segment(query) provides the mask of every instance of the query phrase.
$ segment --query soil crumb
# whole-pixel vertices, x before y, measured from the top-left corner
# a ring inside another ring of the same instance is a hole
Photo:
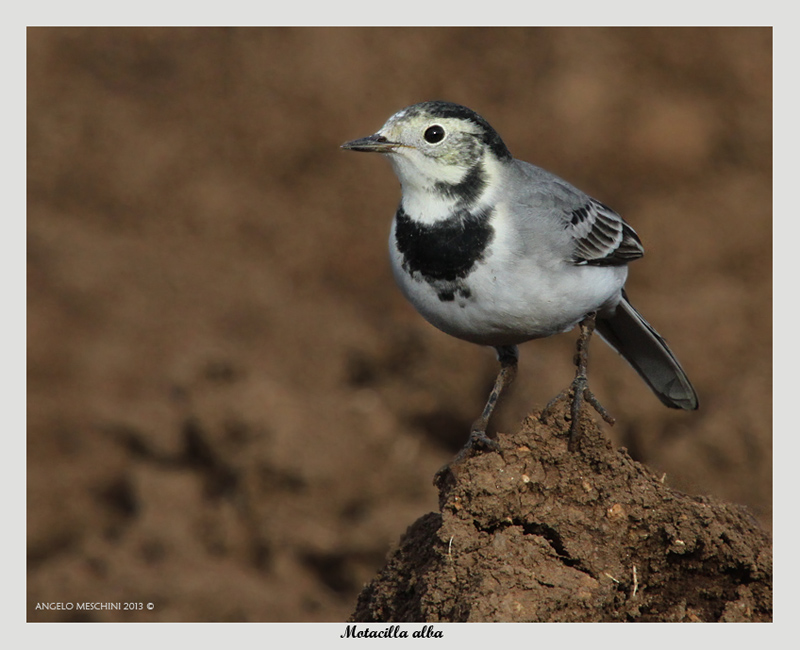
[[[439,490],[440,512],[424,515],[409,528],[377,577],[361,591],[352,622],[402,621],[455,622],[636,621],[770,621],[772,616],[772,540],[744,507],[680,493],[631,457],[624,448],[614,450],[593,421],[583,414],[584,433],[577,454],[567,451],[566,425],[561,414],[547,419],[533,412],[515,435],[499,434],[500,453],[478,453],[443,468],[434,479]]]

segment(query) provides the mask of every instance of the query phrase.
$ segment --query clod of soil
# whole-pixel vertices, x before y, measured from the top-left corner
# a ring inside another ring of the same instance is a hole
[[[562,415],[545,418],[534,412],[515,435],[499,434],[500,453],[478,453],[443,468],[434,479],[439,490],[440,512],[423,515],[407,531],[379,574],[361,593],[351,621],[497,621],[520,622],[565,621],[770,621],[772,616],[772,562],[771,539],[744,507],[678,492],[630,457],[625,449],[613,449],[595,423],[583,414],[584,433],[577,454],[567,451],[566,426]]]

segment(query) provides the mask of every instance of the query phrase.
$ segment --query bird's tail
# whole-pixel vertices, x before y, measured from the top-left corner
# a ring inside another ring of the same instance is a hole
[[[615,314],[609,318],[597,318],[596,330],[609,345],[628,361],[650,387],[657,397],[668,407],[693,410],[698,408],[698,399],[695,391],[686,374],[664,340],[645,320],[630,303],[623,290],[623,295]]]

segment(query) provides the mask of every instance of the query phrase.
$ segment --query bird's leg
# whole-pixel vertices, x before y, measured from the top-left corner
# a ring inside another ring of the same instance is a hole
[[[588,359],[588,345],[595,328],[596,318],[596,312],[591,312],[580,323],[580,335],[578,339],[575,358],[576,374],[571,386],[553,399],[545,408],[544,413],[548,412],[557,400],[570,393],[572,398],[570,408],[571,417],[568,448],[572,451],[577,449],[582,431],[579,424],[579,417],[582,404],[584,400],[590,404],[607,423],[613,425],[615,421],[593,394],[588,387],[587,371]]]
[[[501,367],[492,390],[481,415],[472,425],[470,437],[465,450],[477,445],[482,445],[494,449],[499,448],[498,443],[487,436],[486,432],[492,413],[503,390],[512,383],[517,373],[518,351],[516,346],[500,346],[495,348]]]

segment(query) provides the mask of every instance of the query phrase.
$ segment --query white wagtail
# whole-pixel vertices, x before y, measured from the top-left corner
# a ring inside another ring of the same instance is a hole
[[[610,423],[614,422],[588,389],[586,373],[588,343],[594,328],[635,369],[665,406],[690,410],[698,408],[698,398],[683,369],[662,338],[631,305],[624,291],[628,263],[644,255],[639,236],[617,213],[560,178],[536,166],[514,159],[500,137],[484,118],[464,106],[439,100],[412,105],[394,114],[377,133],[342,144],[343,149],[386,154],[402,186],[402,196],[390,233],[391,266],[402,292],[426,320],[447,334],[496,349],[501,368],[482,415],[473,424],[467,448],[477,444],[498,447],[485,433],[497,399],[516,374],[519,343],[568,331],[580,323],[576,376],[571,386],[547,406],[546,410],[560,397],[571,392],[570,448],[576,449],[580,434],[578,415],[585,399]]]

